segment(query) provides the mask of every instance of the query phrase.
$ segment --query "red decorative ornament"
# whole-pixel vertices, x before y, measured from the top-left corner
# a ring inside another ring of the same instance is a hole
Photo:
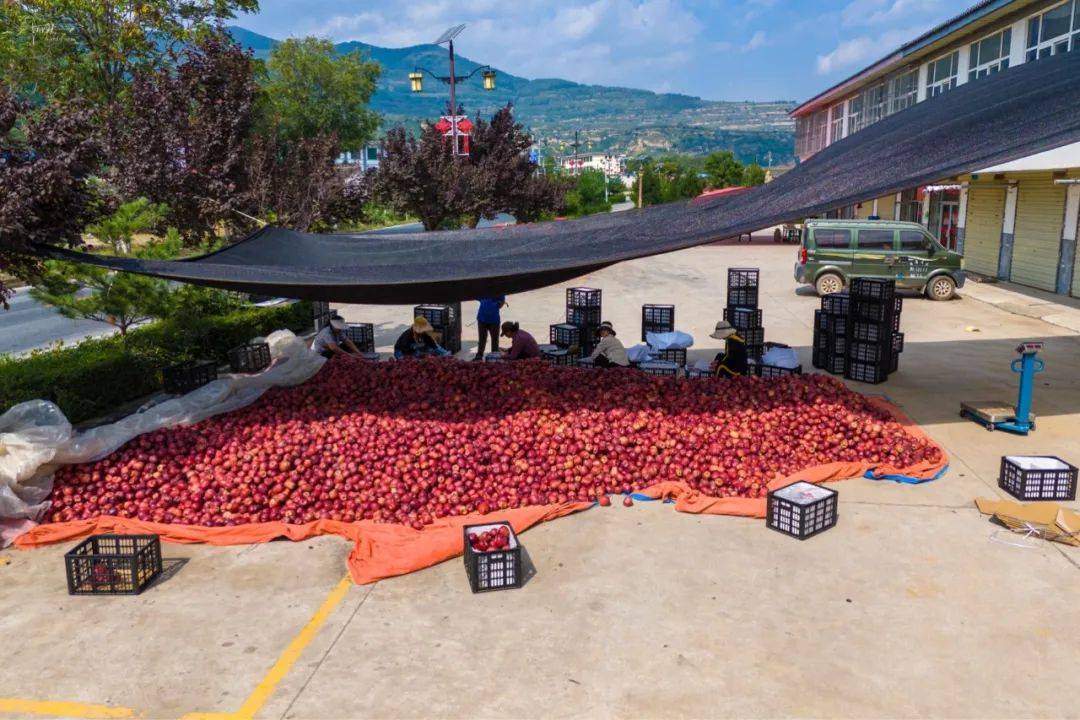
[[[446,139],[452,142],[453,150],[455,155],[470,155],[471,132],[474,128],[473,124],[464,114],[455,116],[442,116],[434,126]]]

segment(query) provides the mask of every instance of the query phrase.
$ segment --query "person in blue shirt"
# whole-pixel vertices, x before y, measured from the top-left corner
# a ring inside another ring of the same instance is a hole
[[[477,353],[473,360],[483,361],[488,336],[491,340],[492,352],[499,352],[499,339],[501,318],[500,309],[507,305],[504,295],[503,296],[479,298],[479,308],[477,314],[477,323],[479,336]]]

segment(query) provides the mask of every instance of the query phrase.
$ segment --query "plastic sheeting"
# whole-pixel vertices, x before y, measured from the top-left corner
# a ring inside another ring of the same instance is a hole
[[[111,424],[101,426],[82,432],[76,432],[58,407],[48,401],[31,401],[14,406],[0,417],[0,547],[6,546],[15,537],[24,532],[47,510],[54,469],[59,465],[91,462],[109,455],[137,436],[163,428],[195,423],[215,415],[239,409],[253,402],[271,387],[299,385],[315,375],[326,361],[289,330],[276,331],[267,338],[273,362],[267,370],[255,375],[230,375],[212,382],[186,395],[173,398]]]
[[[222,251],[186,261],[153,261],[88,255],[40,246],[43,254],[196,284],[273,296],[373,304],[448,302],[526,291],[569,280],[621,261],[692,247],[919,186],[1080,141],[1080,53],[1071,53],[1019,65],[999,74],[970,83],[884,119],[832,145],[772,183],[750,191],[568,221],[449,232],[378,235],[316,235],[269,227]]]

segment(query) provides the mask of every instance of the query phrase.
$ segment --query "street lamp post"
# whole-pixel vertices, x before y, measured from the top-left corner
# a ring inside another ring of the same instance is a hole
[[[449,105],[450,121],[453,125],[453,135],[455,146],[455,154],[457,154],[457,126],[458,110],[456,100],[456,90],[457,84],[466,81],[481,71],[484,91],[493,91],[496,86],[496,72],[488,65],[479,66],[466,75],[455,75],[455,61],[454,40],[464,29],[466,25],[462,24],[448,29],[435,41],[435,45],[447,44],[448,48],[449,64],[449,75],[444,76],[435,74],[426,68],[418,66],[409,75],[410,87],[412,92],[419,93],[423,91],[423,77],[425,73],[434,79],[449,86],[450,100]]]

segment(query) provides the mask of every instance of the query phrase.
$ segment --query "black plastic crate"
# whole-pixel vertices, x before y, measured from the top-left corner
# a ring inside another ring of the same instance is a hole
[[[999,480],[999,486],[1015,498],[1024,501],[1046,501],[1059,500],[1072,501],[1076,499],[1078,468],[1055,456],[1003,456],[1001,462]]]
[[[598,332],[598,327],[594,326],[579,326],[579,344],[582,355],[588,355],[592,353],[599,341]]]
[[[890,359],[888,372],[891,374],[897,372],[899,368],[899,361],[900,353],[895,353],[895,352],[891,354]]]
[[[892,350],[890,346],[879,343],[872,343],[857,341],[849,341],[847,345],[847,353],[849,360],[858,363],[872,363],[880,365],[886,364],[891,360]]]
[[[902,353],[904,349],[904,334],[899,332],[893,332],[892,335],[891,350],[896,354]]]
[[[825,369],[825,367],[827,352],[818,348],[816,346],[812,349],[811,362],[813,368],[820,369]]]
[[[867,321],[880,323],[890,328],[895,328],[896,319],[895,306],[891,301],[885,301],[866,299],[851,300],[850,318],[853,321]]]
[[[765,347],[764,344],[748,344],[746,346],[748,358],[756,360],[761,358],[765,351]],[[748,367],[747,375],[753,374]]]
[[[891,358],[887,358],[884,362],[863,362],[854,360],[848,358],[847,366],[844,373],[845,378],[861,382],[872,384],[877,384],[885,381],[888,376]]]
[[[641,340],[644,342],[648,333],[662,333],[673,332],[675,327],[674,323],[675,305],[667,305],[647,304],[642,306],[642,327]]]
[[[218,376],[217,364],[211,361],[187,361],[163,368],[162,373],[163,387],[166,392],[173,394],[185,394],[216,380]]]
[[[568,324],[579,326],[598,326],[601,322],[601,307],[568,307],[566,313],[566,319]]]
[[[328,302],[320,301],[314,301],[311,303],[314,325],[316,332],[324,328],[329,322],[331,315],[330,307]]]
[[[647,374],[655,376],[668,377],[677,377],[680,366],[673,362],[665,361],[657,361],[643,362],[638,364],[637,368]]]
[[[839,334],[826,331],[819,331],[814,333],[813,340],[813,345],[814,349],[840,355],[846,354],[847,349],[847,338],[844,334]]]
[[[760,327],[746,328],[739,329],[737,333],[745,342],[748,346],[753,345],[763,345],[765,341],[764,338],[764,328],[759,326]]]
[[[753,365],[755,375],[762,378],[775,378],[802,374],[802,366],[800,365],[794,368],[788,368],[772,365],[765,364],[760,362]]]
[[[887,342],[891,343],[892,335],[893,331],[890,324],[864,320],[852,320],[850,324],[849,338],[853,341],[884,344]]]
[[[838,497],[836,491],[820,485],[800,481],[767,493],[767,527],[785,534],[803,540],[829,529],[836,525],[838,518]]]
[[[873,299],[881,301],[892,301],[896,294],[895,280],[879,278],[856,277],[851,280],[850,287],[850,294],[853,298],[866,299]]]
[[[453,326],[453,312],[450,305],[427,304],[415,306],[413,312],[414,317],[423,317],[438,331],[442,331]]]
[[[520,587],[524,577],[521,545],[509,522],[495,522],[491,523],[464,526],[463,534],[465,567],[472,591],[476,593]],[[473,550],[469,538],[470,533],[478,534],[501,526],[508,526],[510,549],[486,552]]]
[[[738,306],[726,306],[723,311],[723,319],[728,322],[734,327],[740,329],[762,327],[763,313],[761,309],[752,307]]]
[[[846,316],[827,313],[821,310],[815,310],[815,331],[827,331],[836,334],[843,335],[847,333],[847,328],[848,324]]]
[[[543,360],[553,365],[560,366],[573,366],[575,357],[571,355],[567,349],[558,349],[556,350],[550,350],[542,352],[541,356]]]
[[[729,287],[727,293],[727,306],[757,307],[759,300],[758,289],[755,285],[754,287]]]
[[[850,294],[846,290],[821,297],[821,310],[827,314],[845,316],[849,315],[850,305]]]
[[[734,288],[757,288],[759,285],[760,269],[756,268],[729,268],[727,276],[727,286],[729,289]]]
[[[581,287],[568,288],[566,292],[566,308],[600,308],[602,305],[602,292],[600,289]]]
[[[847,358],[846,354],[838,354],[827,351],[815,351],[821,354],[819,357],[821,365],[814,365],[820,368],[831,374],[838,375],[844,374],[847,368]]]
[[[577,326],[566,323],[561,323],[550,326],[550,343],[561,348],[566,348],[580,344],[580,330]]]
[[[667,349],[661,350],[651,351],[657,361],[673,363],[680,367],[685,367],[687,360],[687,349]]]
[[[484,355],[483,361],[487,363],[498,363],[509,362],[506,353],[499,351],[501,352],[489,352]]]
[[[91,536],[64,555],[69,595],[138,595],[161,573],[163,568],[159,537],[155,535],[122,535],[107,534]]]
[[[257,373],[267,368],[271,363],[270,344],[263,342],[246,344],[232,349],[228,352],[228,357],[230,368],[233,373]]]
[[[349,323],[343,332],[344,336],[354,344],[360,352],[365,353],[375,352],[374,335],[374,326],[370,323]]]
[[[689,379],[700,379],[714,377],[715,373],[707,369],[687,368],[686,371],[686,377]]]

